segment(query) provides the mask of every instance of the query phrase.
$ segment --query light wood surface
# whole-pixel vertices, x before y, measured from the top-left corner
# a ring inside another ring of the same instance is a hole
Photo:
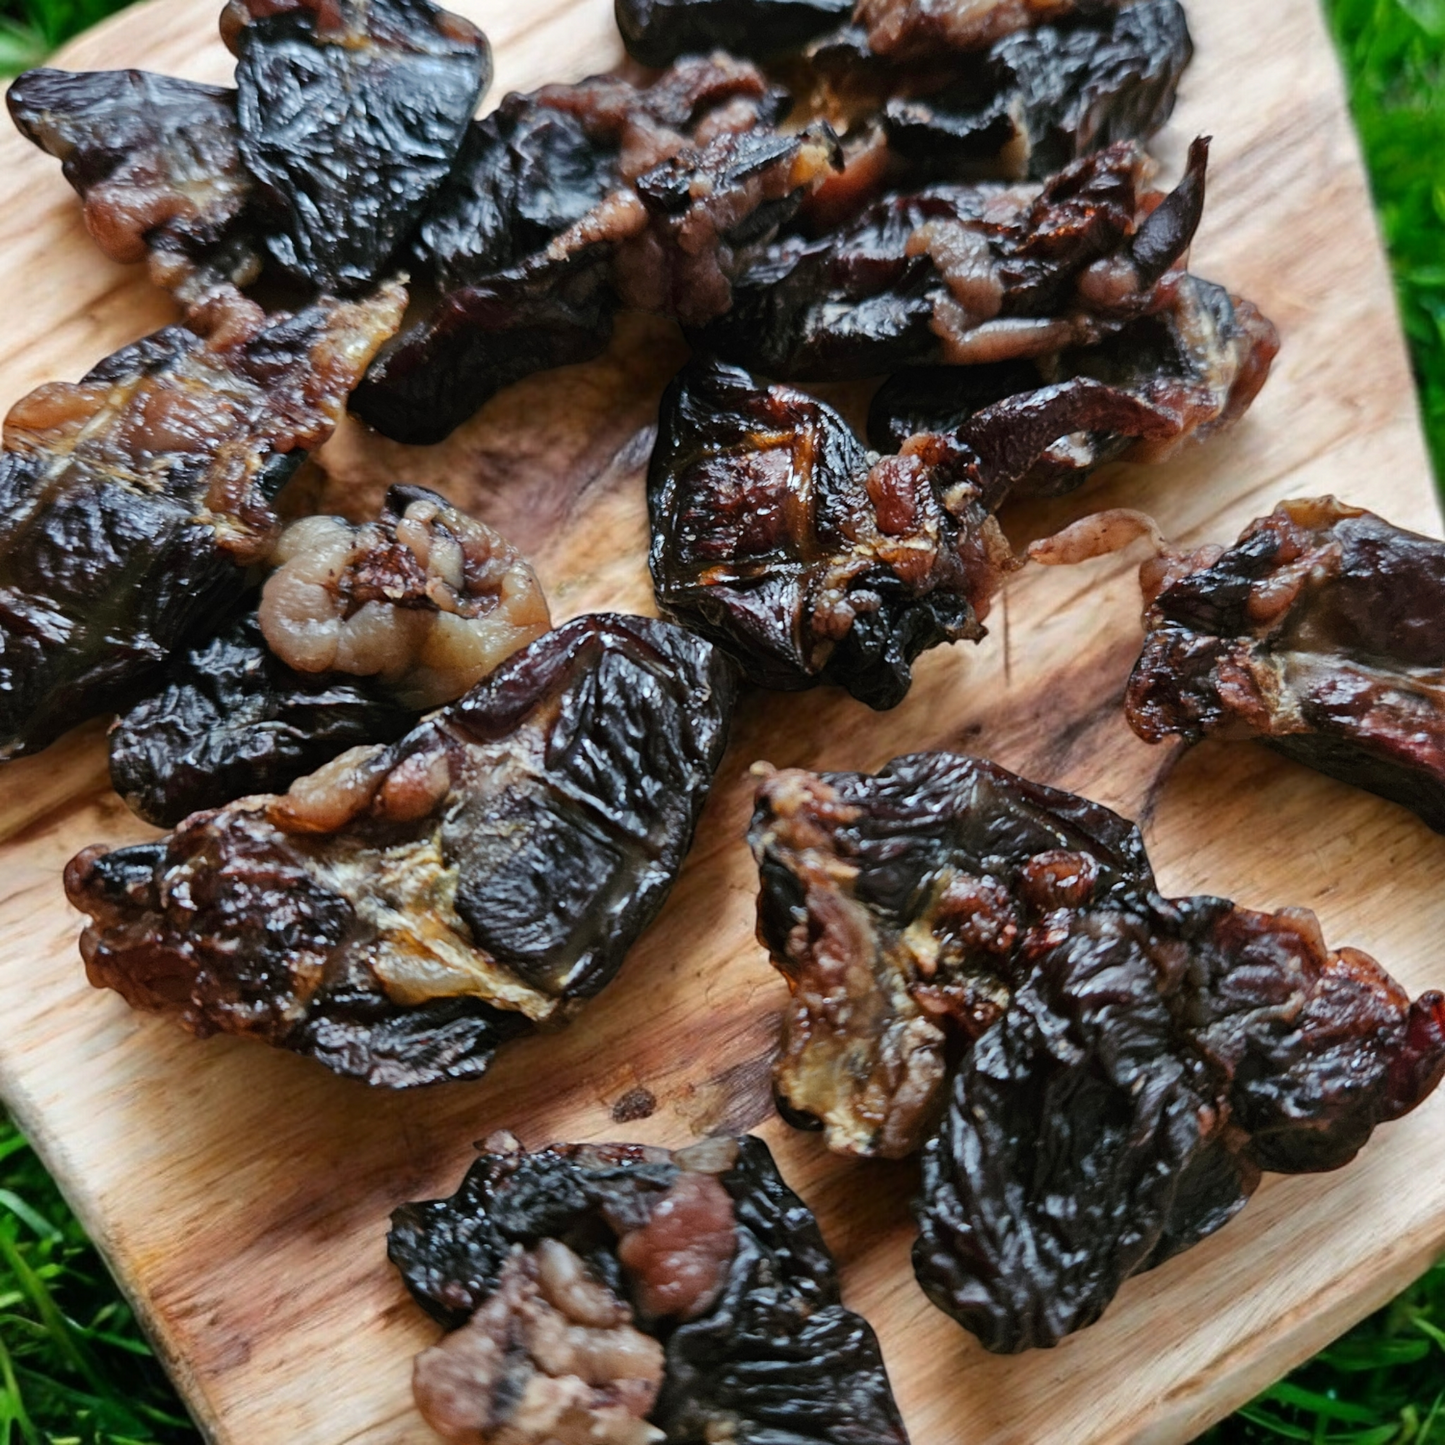
[[[1185,1441],[1382,1302],[1445,1248],[1444,1098],[1381,1135],[1357,1165],[1332,1179],[1272,1180],[1240,1219],[1202,1247],[1128,1286],[1106,1321],[1049,1354],[996,1360],[924,1301],[908,1270],[910,1166],[852,1166],[780,1126],[769,1109],[769,1056],[784,988],[752,937],[756,875],[743,843],[751,763],[867,768],[917,748],[972,748],[1041,780],[1086,792],[1142,819],[1165,888],[1318,909],[1330,940],[1371,950],[1414,990],[1444,983],[1445,843],[1403,812],[1250,747],[1205,747],[1182,759],[1133,739],[1118,706],[1140,635],[1133,561],[1116,559],[1073,572],[1026,573],[1011,590],[987,644],[932,653],[906,706],[880,717],[836,694],[746,700],[694,853],[669,904],[610,990],[566,1033],[513,1045],[483,1083],[394,1097],[334,1078],[311,1062],[229,1039],[200,1043],[86,986],[59,872],[82,845],[146,836],[104,785],[100,733],[94,725],[0,778],[0,1086],[131,1295],[207,1433],[228,1445],[420,1445],[431,1438],[410,1405],[410,1357],[436,1333],[407,1299],[382,1250],[388,1211],[401,1201],[452,1191],[478,1139],[505,1125],[526,1140],[625,1138],[676,1144],[707,1130],[760,1128],[821,1219],[843,1266],[846,1296],[878,1326],[915,1445],[1081,1445]],[[1068,502],[1005,518],[1016,543],[1106,504],[1148,507],[1181,542],[1224,541],[1282,497],[1333,491],[1431,533],[1439,527],[1404,351],[1338,75],[1314,0],[1192,0],[1199,56],[1160,154],[1171,178],[1194,132],[1216,136],[1212,192],[1194,268],[1256,299],[1280,325],[1286,344],[1273,382],[1235,435],[1164,470],[1117,469]],[[633,322],[604,361],[515,387],[441,448],[415,452],[347,431],[326,450],[325,503],[363,515],[393,479],[439,485],[533,552],[561,619],[600,605],[648,610],[642,480],[658,395],[683,352],[668,327]],[[74,378],[108,351],[170,318],[166,300],[94,251],[57,166],[9,133],[0,138],[0,247],[7,287],[0,406],[48,378]],[[493,37],[501,92],[605,68],[619,56],[608,0],[461,0]],[[214,81],[229,76],[211,0],[151,0],[72,45],[65,66],[143,66]],[[641,1087],[659,1100],[645,1123],[613,1124],[613,1103]]]

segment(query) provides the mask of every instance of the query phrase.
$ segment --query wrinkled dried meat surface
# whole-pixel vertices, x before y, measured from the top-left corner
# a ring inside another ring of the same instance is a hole
[[[708,643],[666,623],[601,614],[568,623],[514,656],[474,690],[390,747],[349,752],[279,796],[245,799],[217,812],[197,814],[160,841],[117,851],[87,850],[66,871],[69,897],[92,918],[81,945],[93,984],[115,988],[135,1007],[172,1015],[196,1035],[233,1031],[314,1056],[336,1071],[393,1088],[480,1075],[498,1045],[541,1024],[559,1025],[609,982],[675,881],[724,747],[734,688],[731,667]]]
[[[949,178],[969,166],[993,161],[1012,175],[1045,178],[1085,155],[1122,141],[1146,140],[1163,127],[1173,112],[1179,82],[1194,53],[1185,13],[1178,0],[1140,0],[1122,9],[1071,24],[1038,26],[999,40],[986,55],[982,81],[976,71],[940,90],[892,99],[884,111],[883,127],[890,147],[923,174]]]
[[[1445,831],[1445,543],[1396,528],[1369,512],[1326,498],[1285,503],[1272,515],[1250,525],[1233,548],[1163,558],[1144,567],[1147,641],[1128,688],[1126,706],[1131,725],[1146,740],[1258,737],[1292,758],[1414,810],[1436,831]]]
[[[1078,348],[1030,361],[1005,362],[986,367],[932,368],[899,372],[876,393],[869,415],[869,438],[880,450],[895,451],[916,433],[953,431],[988,407],[1004,402],[1024,409],[1041,387],[1088,388],[1102,406],[1104,395],[1091,384],[1109,389],[1110,425],[1081,413],[1079,430],[1055,444],[1014,493],[1056,497],[1081,485],[1094,470],[1110,461],[1155,462],[1166,460],[1187,444],[1204,441],[1234,425],[1250,407],[1266,381],[1279,346],[1278,332],[1256,307],[1212,284],[1185,274],[1168,308],[1134,323],[1096,347]]]
[[[984,636],[982,620],[1013,559],[985,503],[976,458],[963,442],[943,437],[918,438],[903,455],[881,459],[866,452],[836,411],[786,386],[764,387],[739,368],[696,362],[681,374],[665,398],[648,484],[653,533],[651,564],[659,602],[670,614],[727,648],[757,684],[792,691],[834,681],[877,708],[894,707],[909,691],[912,661],[927,647]]]
[[[272,502],[308,452],[328,438],[361,371],[400,320],[406,293],[393,285],[365,302],[322,301],[294,315],[265,313],[233,291],[216,294],[184,327],[172,326],[115,353],[77,384],[49,383],[18,402],[7,417],[0,473],[0,760],[43,747],[76,723],[124,702],[170,654],[231,615],[245,586],[243,569],[265,557],[279,529]]]
[[[1120,11],[1040,25],[1006,37],[987,50],[963,55],[936,51],[924,62],[893,63],[874,54],[863,31],[852,26],[825,37],[780,70],[806,112],[828,121],[843,138],[844,173],[826,181],[804,206],[803,223],[812,235],[845,224],[886,193],[913,191],[928,183],[1032,178],[1043,180],[1078,159],[1119,142],[1148,140],[1173,114],[1178,87],[1194,53],[1186,16],[1178,0],[1140,0]]]
[[[1173,268],[1187,250],[1203,212],[1207,143],[1195,141],[1185,179],[1166,199],[1145,187],[1150,162],[1136,145],[1120,144],[1078,162],[1041,186],[941,186],[880,202],[853,225],[815,240],[784,238],[734,283],[734,307],[703,335],[721,356],[766,374],[792,380],[860,379],[912,365],[969,365],[1033,357],[1098,343],[1139,319],[1169,309],[1185,274]]]
[[[497,112],[472,127],[459,165],[422,224],[415,250],[418,267],[442,293],[433,309],[379,358],[353,402],[356,413],[387,436],[417,444],[441,440],[503,386],[539,369],[586,360],[606,348],[617,308],[627,306],[701,326],[731,305],[733,276],[777,233],[836,160],[836,143],[826,127],[783,136],[772,128],[787,101],[754,67],[723,56],[684,59],[645,88],[610,75],[505,99]]]
[[[646,66],[664,67],[683,55],[720,49],[759,60],[789,52],[851,18],[854,0],[616,0],[616,19],[629,54]]]
[[[997,1352],[1051,1345],[1100,1318],[1122,1283],[1220,1229],[1249,1199],[1263,1171],[1317,1172],[1347,1165],[1378,1125],[1408,1113],[1434,1089],[1445,1066],[1445,997],[1431,993],[1413,1003],[1375,962],[1357,950],[1328,951],[1312,913],[1255,914],[1217,898],[1165,899],[1159,895],[1137,829],[1108,810],[970,758],[932,753],[898,760],[877,776],[781,772],[763,779],[750,838],[762,873],[758,932],[793,992],[775,1076],[781,1106],[796,1125],[822,1128],[837,1151],[901,1157],[926,1142],[915,1268],[929,1296]]]
[[[288,271],[326,291],[354,292],[375,283],[418,219],[430,197],[447,177],[492,72],[487,40],[469,21],[419,0],[232,0],[222,14],[221,33],[237,59],[239,145],[248,170],[280,205],[287,222],[266,238],[272,255]]]
[[[840,1303],[835,1268],[810,1211],[784,1184],[765,1145],[755,1138],[715,1138],[676,1153],[638,1145],[559,1145],[528,1154],[509,1135],[494,1136],[454,1197],[405,1206],[394,1213],[388,1251],[418,1303],[452,1332],[417,1359],[413,1388],[424,1417],[446,1439],[471,1445],[548,1445],[555,1441],[636,1445],[728,1440],[744,1445],[907,1445],[872,1328]]]
[[[334,674],[302,674],[284,665],[267,646],[253,612],[236,620],[212,639],[180,653],[167,664],[158,687],[120,717],[109,735],[110,778],[116,791],[139,816],[161,827],[173,827],[192,813],[254,794],[282,791],[350,748],[394,741],[415,727],[419,713],[403,706],[379,680]]]
[[[418,722],[423,711],[458,699],[514,652],[540,637],[550,626],[546,601],[528,563],[494,532],[422,487],[392,487],[378,520],[357,528],[336,517],[309,517],[288,527],[270,558],[279,568],[268,581],[258,609],[238,619],[220,636],[172,658],[157,689],[122,717],[110,734],[111,775],[117,791],[148,821],[172,827],[191,813],[253,794],[280,792],[351,747],[394,741]]]
[[[39,68],[17,78],[6,93],[7,105],[18,129],[37,146],[61,160],[64,175],[82,199],[85,225],[106,256],[126,264],[149,258],[152,278],[192,302],[221,280],[246,285],[258,275],[261,261],[251,229],[255,184],[241,161],[236,130],[235,92],[135,70],[72,73]]]

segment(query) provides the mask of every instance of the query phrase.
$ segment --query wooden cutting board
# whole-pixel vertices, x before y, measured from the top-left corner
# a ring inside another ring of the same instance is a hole
[[[231,1445],[419,1445],[431,1439],[409,1401],[410,1358],[436,1336],[383,1257],[387,1214],[398,1202],[452,1191],[478,1138],[506,1125],[534,1146],[556,1139],[633,1139],[675,1145],[708,1131],[759,1129],[819,1216],[843,1267],[846,1298],[877,1325],[915,1445],[1075,1445],[1186,1441],[1395,1293],[1445,1248],[1444,1097],[1381,1135],[1356,1165],[1333,1179],[1272,1180],[1240,1219],[1202,1247],[1128,1286],[1105,1322],[1049,1354],[994,1359],[923,1299],[908,1270],[910,1165],[852,1165],[780,1126],[769,1106],[769,1058],[785,990],[752,936],[756,875],[744,844],[751,762],[868,769],[913,749],[973,749],[1040,780],[1087,793],[1141,819],[1165,888],[1318,909],[1330,939],[1374,952],[1414,991],[1445,983],[1445,843],[1404,812],[1250,747],[1204,747],[1183,759],[1135,740],[1118,707],[1140,634],[1133,562],[1116,558],[1075,572],[1028,572],[1013,585],[986,644],[930,654],[906,706],[880,717],[838,694],[747,698],[691,859],[662,917],[635,949],[617,983],[566,1033],[513,1045],[485,1081],[395,1097],[335,1078],[308,1061],[230,1039],[200,1043],[87,987],[59,874],[79,847],[148,836],[106,789],[101,726],[92,725],[0,775],[0,1089],[96,1238],[210,1437]],[[1160,154],[1172,179],[1193,133],[1216,136],[1211,195],[1194,268],[1261,302],[1286,339],[1275,378],[1236,434],[1165,469],[1115,469],[1080,497],[1004,519],[1017,543],[1103,505],[1147,506],[1181,542],[1223,541],[1284,497],[1333,491],[1423,531],[1439,525],[1404,348],[1333,56],[1314,0],[1193,0],[1199,56]],[[649,611],[642,479],[659,391],[684,354],[672,329],[642,320],[625,326],[607,359],[514,387],[442,447],[413,451],[347,430],[326,451],[322,504],[365,515],[389,481],[439,486],[532,552],[560,619],[602,606]],[[0,250],[7,291],[0,406],[49,378],[75,378],[110,350],[171,319],[168,301],[93,249],[57,165],[8,132],[0,138]],[[609,67],[620,55],[608,0],[460,0],[491,35],[499,62],[492,96]],[[92,31],[60,58],[70,68],[141,66],[216,82],[230,77],[212,0],[153,0]]]

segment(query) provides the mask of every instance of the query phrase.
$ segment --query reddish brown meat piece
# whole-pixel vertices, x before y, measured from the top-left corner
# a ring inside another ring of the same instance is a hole
[[[1378,516],[1329,498],[1284,503],[1270,516],[1250,525],[1231,549],[1210,548],[1191,556],[1168,555],[1144,567],[1147,641],[1128,688],[1126,707],[1132,727],[1147,741],[1256,736],[1291,757],[1410,808],[1439,832],[1445,827],[1445,543],[1391,526]]]

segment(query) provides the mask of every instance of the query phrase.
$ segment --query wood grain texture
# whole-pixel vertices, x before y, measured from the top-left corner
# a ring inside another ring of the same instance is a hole
[[[1357,1165],[1335,1177],[1271,1182],[1241,1218],[1207,1244],[1128,1286],[1105,1322],[1049,1354],[996,1360],[923,1300],[908,1270],[910,1165],[850,1165],[772,1119],[767,1074],[783,987],[752,937],[756,875],[743,843],[751,762],[866,769],[912,749],[965,748],[1140,816],[1166,889],[1227,894],[1252,907],[1313,906],[1332,940],[1372,951],[1414,990],[1445,983],[1443,841],[1403,812],[1253,748],[1206,746],[1183,758],[1134,740],[1118,707],[1140,636],[1133,562],[1117,558],[1075,572],[1025,573],[1011,589],[986,645],[930,654],[905,707],[881,717],[837,694],[746,699],[693,855],[670,902],[609,991],[566,1033],[513,1045],[484,1082],[395,1097],[337,1079],[310,1062],[230,1039],[201,1044],[86,987],[59,871],[80,846],[147,835],[106,790],[96,727],[4,772],[0,796],[0,1087],[117,1271],[207,1432],[225,1445],[418,1445],[431,1439],[409,1402],[410,1357],[436,1333],[409,1302],[382,1252],[388,1211],[400,1201],[452,1191],[477,1139],[504,1125],[526,1140],[629,1138],[676,1145],[706,1130],[761,1128],[841,1257],[847,1299],[878,1325],[915,1445],[1088,1445],[1184,1442],[1395,1292],[1445,1247],[1445,1178],[1437,1151],[1445,1099],[1383,1133]],[[1180,542],[1225,541],[1283,497],[1333,491],[1425,531],[1439,525],[1394,305],[1332,55],[1313,0],[1194,0],[1199,57],[1160,153],[1172,177],[1194,132],[1216,136],[1212,195],[1194,267],[1262,303],[1286,338],[1274,380],[1235,435],[1162,470],[1116,468],[1079,497],[1005,517],[1016,543],[1105,505],[1147,506]],[[440,448],[410,450],[346,429],[308,485],[310,498],[361,515],[395,479],[438,485],[533,552],[560,619],[603,605],[648,611],[642,478],[659,392],[683,353],[671,328],[635,320],[604,360],[514,387]],[[74,378],[108,351],[170,318],[166,300],[93,250],[56,166],[9,133],[0,138],[0,243],[9,294],[0,405],[48,378]],[[501,92],[607,67],[619,54],[608,0],[462,0],[493,37]],[[210,0],[154,0],[89,34],[61,59],[70,68],[137,65],[218,81],[230,73]],[[652,1118],[617,1124],[611,1110],[640,1088],[659,1101]]]

